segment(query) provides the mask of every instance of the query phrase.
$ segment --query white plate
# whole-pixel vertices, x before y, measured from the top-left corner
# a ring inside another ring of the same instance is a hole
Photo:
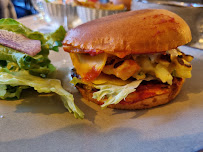
[[[109,109],[101,110],[99,106],[82,99],[80,95],[67,85],[67,73],[71,65],[68,54],[61,51],[57,53],[52,52],[50,56],[53,63],[58,67],[57,77],[62,78],[65,88],[73,91],[76,103],[85,114],[85,120],[76,120],[64,107],[58,96],[53,94],[45,95],[38,95],[35,91],[31,90],[24,92],[21,100],[13,101],[0,101],[0,115],[4,116],[0,120],[0,152],[9,152],[13,151],[18,152],[26,151],[33,152],[50,152],[54,151],[61,152],[73,152],[82,151],[86,152],[95,151],[108,151],[121,152],[125,151],[140,152],[146,151],[153,152],[165,151],[170,152],[176,151],[181,152],[195,152],[203,147],[203,83],[202,79],[203,71],[203,51],[187,47],[181,47],[181,49],[195,56],[193,63],[192,79],[187,79],[179,96],[169,104],[148,110],[127,111],[121,110],[115,110]]]

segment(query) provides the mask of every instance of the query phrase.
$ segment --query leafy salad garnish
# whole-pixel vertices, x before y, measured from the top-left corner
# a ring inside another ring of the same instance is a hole
[[[55,71],[55,67],[51,63],[48,57],[50,50],[58,51],[58,47],[62,46],[61,42],[64,38],[66,33],[65,29],[61,25],[55,32],[47,34],[43,34],[37,31],[33,31],[22,24],[12,19],[0,19],[0,29],[10,31],[16,33],[21,34],[30,39],[40,40],[41,44],[41,51],[36,55],[32,57],[27,54],[23,53],[11,48],[1,45],[0,46],[0,99],[15,98],[20,98],[20,95],[23,89],[28,89],[26,88],[32,87],[40,93],[47,93],[54,92],[60,95],[65,107],[70,111],[68,112],[73,112],[76,118],[84,118],[84,114],[74,103],[73,95],[66,91],[62,88],[60,80],[54,79],[50,79],[46,78],[49,74]]]
[[[18,86],[21,88],[25,87],[26,88],[27,86],[32,87],[37,91],[40,93],[48,93],[52,92],[56,93],[61,96],[61,98],[65,106],[69,111],[69,112],[73,112],[76,118],[83,118],[84,116],[83,112],[74,104],[74,100],[73,95],[66,91],[62,88],[60,80],[54,79],[50,79],[46,78],[46,79],[35,76],[32,75],[27,72],[29,71],[22,70],[18,72],[14,72],[6,73],[8,72],[3,72],[3,69],[1,69],[0,75],[0,79],[1,89],[0,93],[2,96],[6,95],[6,91],[7,87],[6,85],[15,86],[13,87]]]

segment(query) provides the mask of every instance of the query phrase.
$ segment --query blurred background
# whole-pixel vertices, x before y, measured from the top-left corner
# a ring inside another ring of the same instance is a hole
[[[31,2],[31,0],[11,0],[11,1],[13,4],[16,11],[17,17],[18,18],[34,14],[38,13],[34,8]],[[3,0],[5,1],[7,0]]]
[[[19,18],[30,15],[38,13],[34,7],[33,6],[31,0],[0,0],[0,14],[1,14],[0,16],[1,18],[9,16],[16,18],[15,17]],[[203,0],[177,0],[176,1],[183,2],[194,3],[198,3],[203,4]],[[113,2],[116,4],[120,4],[123,3],[129,6],[129,0],[110,0]],[[5,9],[9,10],[7,12],[11,11],[9,15],[9,12],[7,15],[3,16],[4,13],[1,13],[3,10],[7,10]],[[147,0],[134,0],[138,2],[143,2],[147,3]],[[170,1],[174,1],[176,0],[157,0],[158,1],[165,1],[163,2]],[[109,0],[99,0],[102,2],[108,2]],[[12,13],[15,15],[11,15]],[[152,2],[154,1],[152,0],[151,0]],[[11,9],[15,8],[14,9],[14,10]],[[15,14],[16,12],[16,16]],[[150,0],[149,1],[150,3]]]
[[[0,18],[10,17],[13,18],[19,18],[30,15],[38,13],[37,12],[34,8],[31,2],[31,0],[0,0]]]

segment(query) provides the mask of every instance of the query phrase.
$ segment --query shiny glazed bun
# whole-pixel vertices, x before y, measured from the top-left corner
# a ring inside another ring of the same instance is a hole
[[[177,47],[185,44],[191,41],[191,32],[186,22],[180,17],[174,13],[166,10],[158,9],[145,9],[147,10],[129,11],[131,12],[121,13],[101,18],[81,25],[69,31],[63,43],[64,44],[64,50],[69,52],[70,47],[65,47],[65,46],[69,46],[83,50],[92,50],[103,51],[107,53],[115,55],[122,58],[130,54],[137,54],[152,53],[163,52]]]

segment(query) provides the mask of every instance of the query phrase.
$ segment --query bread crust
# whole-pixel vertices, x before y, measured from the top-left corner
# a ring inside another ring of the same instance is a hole
[[[167,91],[163,91],[165,92],[159,95],[155,95],[155,96],[134,102],[134,100],[137,100],[131,98],[131,101],[128,100],[128,102],[122,101],[121,102],[117,104],[113,104],[108,106],[109,108],[118,109],[126,109],[131,110],[142,109],[146,109],[154,107],[165,104],[169,102],[176,97],[179,93],[181,89],[185,79],[180,79],[182,78],[176,79],[176,77],[174,82],[173,80],[173,84],[167,88]],[[93,91],[83,88],[76,86],[79,91],[83,97],[84,98],[99,105],[101,105],[105,102],[102,101],[104,100],[98,101],[97,100],[92,98],[93,94]]]
[[[187,43],[191,41],[191,32],[189,27],[185,21],[180,17],[174,13],[166,10],[160,9],[147,9],[145,10],[131,11],[123,13],[112,15],[88,22],[70,30],[67,35],[63,42],[64,46],[64,50],[69,52],[68,48],[74,47],[83,50],[103,51],[109,54],[115,55],[121,58],[125,57],[126,55],[133,54],[156,53],[165,51],[176,48]],[[70,45],[71,47],[65,47]]]

